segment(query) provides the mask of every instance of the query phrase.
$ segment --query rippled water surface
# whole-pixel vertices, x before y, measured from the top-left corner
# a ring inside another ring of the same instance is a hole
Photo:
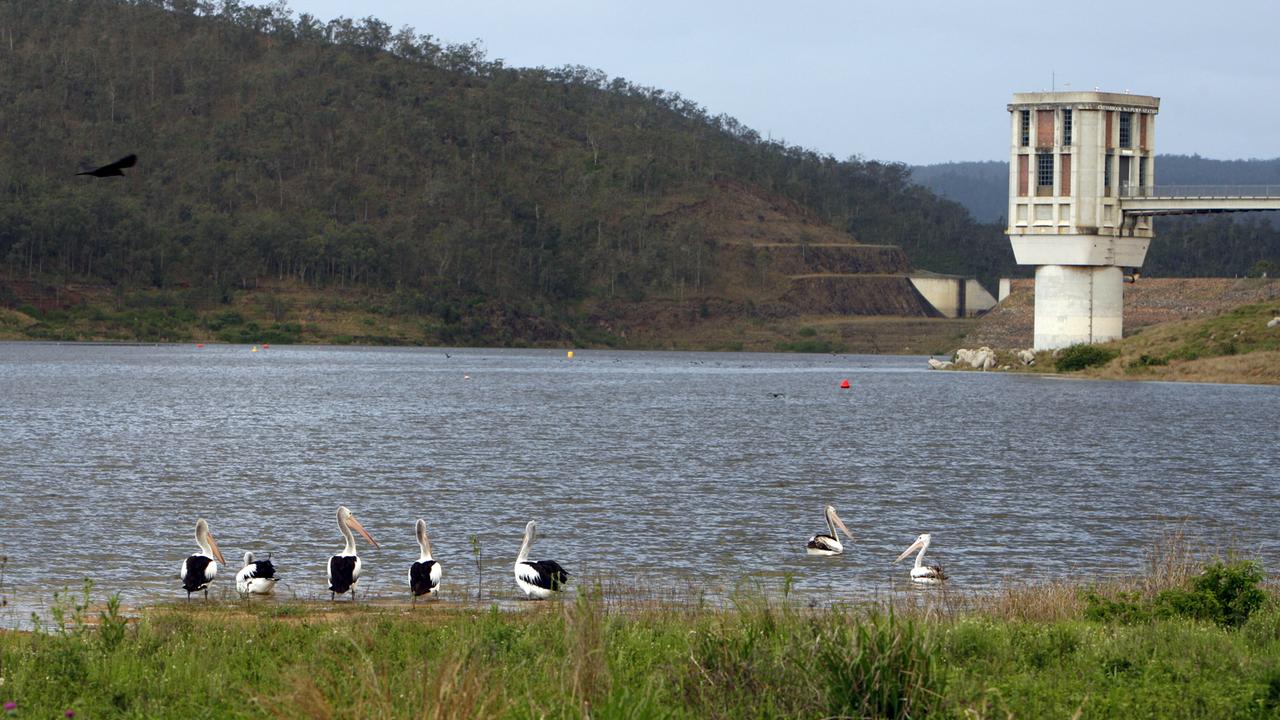
[[[1180,526],[1198,543],[1238,547],[1273,568],[1280,552],[1279,387],[1091,382],[994,374],[930,372],[923,358],[577,351],[471,350],[216,346],[136,347],[0,343],[0,554],[9,557],[0,588],[14,612],[91,576],[99,591],[120,592],[130,604],[181,597],[176,569],[193,550],[194,519],[207,518],[231,567],[214,584],[225,594],[244,550],[274,554],[287,596],[325,597],[325,561],[342,546],[334,509],[347,504],[383,547],[362,549],[367,593],[388,597],[401,593],[407,566],[417,557],[413,521],[425,517],[448,584],[459,596],[476,589],[474,535],[486,566],[484,588],[495,597],[515,597],[509,570],[526,520],[537,519],[542,533],[532,557],[553,558],[579,574],[604,573],[646,589],[692,585],[723,593],[745,576],[793,577],[798,593],[844,598],[879,592],[906,577],[909,563],[890,563],[921,531],[934,535],[929,558],[946,566],[956,587],[981,589],[1017,579],[1140,572],[1146,546]],[[857,539],[840,558],[808,558],[802,544],[823,525],[823,504],[833,503]]]

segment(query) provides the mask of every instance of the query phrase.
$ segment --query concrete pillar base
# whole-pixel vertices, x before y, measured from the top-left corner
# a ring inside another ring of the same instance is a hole
[[[1062,348],[1081,343],[1100,343],[1121,338],[1123,329],[1123,274],[1118,266],[1102,266],[1043,265],[1036,268],[1035,284],[1034,347],[1036,351]]]

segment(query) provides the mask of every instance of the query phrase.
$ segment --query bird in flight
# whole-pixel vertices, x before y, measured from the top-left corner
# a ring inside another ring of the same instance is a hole
[[[107,165],[88,171],[77,173],[77,175],[89,175],[97,177],[124,176],[122,169],[132,167],[137,163],[137,158],[136,154],[130,154],[125,157]]]

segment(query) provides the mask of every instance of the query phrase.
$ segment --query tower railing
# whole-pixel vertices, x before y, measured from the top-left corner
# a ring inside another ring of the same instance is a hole
[[[1250,199],[1265,199],[1280,198],[1280,185],[1181,185],[1145,186],[1122,184],[1119,197],[1126,198],[1211,198]]]

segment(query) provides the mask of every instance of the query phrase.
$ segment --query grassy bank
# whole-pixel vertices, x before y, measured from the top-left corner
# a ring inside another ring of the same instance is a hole
[[[85,286],[46,286],[42,306],[0,293],[0,340],[87,341],[177,343],[301,344],[451,347],[567,347],[682,350],[843,353],[940,353],[953,345],[976,321],[910,317],[806,316],[773,316],[746,305],[698,301],[653,300],[623,322],[599,315],[587,306],[570,315],[547,308],[522,311],[492,303],[434,298],[420,292],[330,288],[323,291],[295,284],[282,283],[256,289],[219,292],[190,288],[128,290]]]
[[[1259,589],[1261,574],[1252,563],[1214,564],[1177,582],[1165,573],[1158,582],[1101,587],[1056,585],[1013,590],[982,598],[965,598],[934,589],[908,604],[809,609],[782,596],[748,595],[723,608],[688,602],[620,600],[586,587],[562,602],[531,603],[519,612],[436,603],[410,608],[294,603],[186,603],[148,608],[139,620],[126,622],[112,606],[80,619],[72,609],[50,628],[34,633],[0,632],[0,700],[16,703],[16,717],[60,717],[69,709],[79,717],[339,717],[362,718],[525,717],[727,718],[750,717],[1042,717],[1263,718],[1280,714],[1280,604]]]
[[[1094,346],[1077,346],[1056,352],[1044,351],[1035,354],[1035,363],[1029,366],[1023,365],[1014,350],[996,350],[996,367],[1013,372],[1062,374],[1101,379],[1130,379],[1221,383],[1280,384],[1280,326],[1268,327],[1269,322],[1280,315],[1280,302],[1267,302],[1240,306],[1212,317],[1158,324],[1142,328],[1124,339]]]

